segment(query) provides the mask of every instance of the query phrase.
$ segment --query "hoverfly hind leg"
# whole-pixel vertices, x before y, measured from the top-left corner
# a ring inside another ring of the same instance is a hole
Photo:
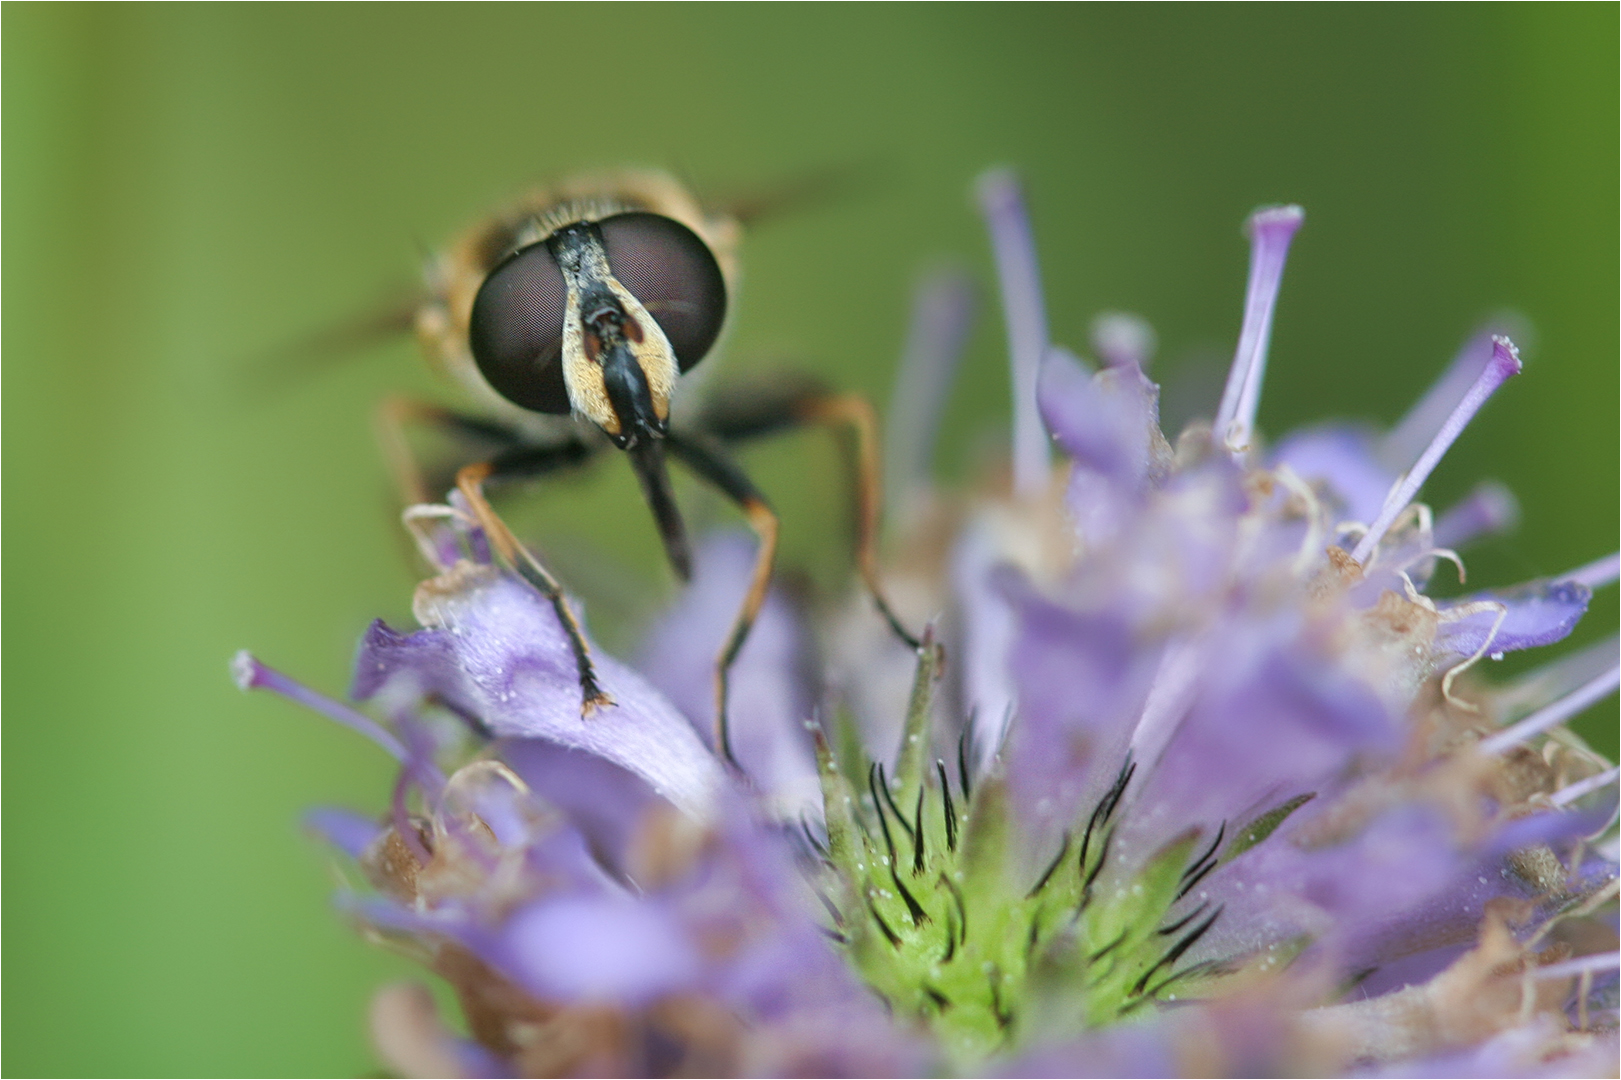
[[[760,541],[749,586],[725,644],[716,662],[715,679],[715,751],[740,773],[743,768],[734,755],[731,743],[728,707],[729,670],[746,640],[763,604],[771,582],[778,537],[778,517],[764,497],[738,466],[704,443],[671,432],[666,441],[671,453],[737,504]]]
[[[922,648],[921,638],[907,630],[891,606],[880,581],[878,559],[879,513],[882,499],[876,416],[869,402],[859,394],[831,392],[813,378],[790,373],[770,381],[719,394],[699,418],[699,427],[727,443],[741,442],[812,424],[845,431],[841,446],[851,469],[855,499],[855,539],[857,566],[876,607],[893,633],[914,650]]]

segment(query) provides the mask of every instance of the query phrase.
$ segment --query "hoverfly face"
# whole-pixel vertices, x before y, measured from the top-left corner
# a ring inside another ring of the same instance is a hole
[[[523,408],[546,413],[575,413],[591,420],[622,449],[666,434],[675,378],[701,360],[718,337],[726,311],[726,285],[714,253],[696,233],[673,218],[634,210],[592,220],[571,220],[506,257],[487,275],[474,300],[468,325],[470,350],[482,376],[502,396]]]

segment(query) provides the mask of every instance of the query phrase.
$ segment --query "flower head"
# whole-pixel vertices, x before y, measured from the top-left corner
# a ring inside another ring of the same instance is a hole
[[[1548,580],[1440,601],[1425,590],[1458,546],[1513,520],[1508,494],[1489,485],[1438,517],[1416,498],[1430,470],[1521,360],[1504,335],[1469,342],[1430,393],[1389,433],[1325,426],[1264,446],[1255,428],[1274,310],[1299,207],[1266,208],[1250,218],[1251,276],[1233,368],[1212,419],[1165,438],[1145,364],[1153,333],[1129,315],[1099,319],[1094,366],[1049,343],[1031,230],[1013,177],[993,172],[979,186],[995,246],[1016,389],[1010,479],[964,497],[931,492],[924,455],[972,308],[960,279],[934,280],[922,291],[890,446],[893,596],[936,624],[914,654],[861,605],[815,618],[775,593],[733,669],[731,706],[740,776],[708,746],[710,666],[750,569],[748,541],[723,533],[700,548],[693,585],[649,632],[637,670],[604,657],[599,673],[618,705],[582,720],[573,658],[548,602],[490,563],[479,529],[455,502],[412,518],[440,572],[417,591],[415,632],[374,625],[360,647],[354,694],[379,706],[387,728],[243,658],[238,677],[295,695],[375,738],[402,765],[389,812],[378,819],[324,810],[311,821],[363,871],[343,905],[373,932],[422,958],[458,991],[472,1041],[448,1035],[415,991],[389,990],[372,1015],[380,1050],[401,1071],[891,1074],[946,1070],[1123,1074],[1325,1072],[1398,1067],[1509,1073],[1613,1067],[1614,1044],[1590,1032],[1615,1023],[1615,771],[1561,724],[1618,685],[1613,640],[1499,686],[1480,676],[1483,659],[1561,640],[1618,570],[1614,556]]]

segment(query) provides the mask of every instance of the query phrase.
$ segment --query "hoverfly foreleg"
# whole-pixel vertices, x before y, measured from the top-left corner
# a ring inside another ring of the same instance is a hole
[[[406,397],[391,396],[381,401],[376,414],[376,431],[389,467],[402,498],[408,505],[429,502],[443,496],[428,480],[406,436],[407,427],[414,424],[439,429],[459,438],[493,446],[520,448],[523,436],[505,425],[478,417],[464,415],[439,405]]]
[[[734,767],[741,768],[732,751],[727,706],[729,670],[748,635],[764,601],[771,580],[778,535],[778,518],[761,493],[741,470],[712,446],[671,432],[665,441],[673,454],[702,478],[713,484],[738,505],[760,540],[750,585],[716,665],[715,680],[716,700],[715,743],[717,752]]]
[[[760,386],[717,397],[698,420],[701,428],[729,443],[755,438],[813,423],[846,430],[847,438],[841,443],[851,470],[855,500],[856,557],[860,572],[877,608],[893,632],[912,649],[922,648],[920,639],[905,628],[890,605],[880,582],[878,560],[878,531],[881,485],[876,417],[869,402],[858,394],[830,392],[813,380],[804,377],[778,379],[770,387]]]
[[[456,484],[501,560],[550,601],[568,639],[576,660],[582,696],[581,716],[589,716],[596,708],[613,704],[613,699],[600,688],[582,629],[568,605],[561,586],[540,561],[520,543],[490,505],[483,490],[486,482],[496,477],[496,462],[483,462],[464,467],[457,473]]]
[[[383,402],[377,413],[378,434],[402,498],[409,504],[428,502],[441,497],[443,491],[454,483],[454,472],[425,474],[405,435],[406,426],[412,423],[440,430],[467,445],[462,461],[474,456],[470,449],[478,447],[477,457],[492,462],[491,484],[528,479],[586,463],[601,447],[601,443],[572,436],[548,443],[536,443],[520,431],[496,421],[460,413],[432,403],[401,397],[390,397]],[[431,475],[443,475],[443,484],[428,480]]]

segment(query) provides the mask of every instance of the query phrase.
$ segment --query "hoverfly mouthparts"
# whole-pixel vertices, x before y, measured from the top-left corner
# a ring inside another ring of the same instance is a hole
[[[469,344],[479,371],[492,388],[517,406],[546,413],[577,413],[592,421],[622,448],[665,435],[675,378],[703,358],[718,337],[726,311],[726,285],[714,253],[694,231],[669,217],[647,212],[626,212],[595,220],[574,220],[510,254],[490,272],[474,299],[469,325]]]

